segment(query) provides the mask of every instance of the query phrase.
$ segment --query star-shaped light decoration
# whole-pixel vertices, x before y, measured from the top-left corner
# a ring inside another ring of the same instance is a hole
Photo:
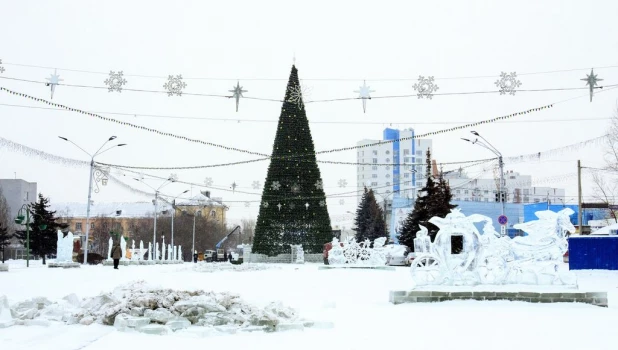
[[[291,188],[291,191],[296,194],[300,192],[301,188],[300,189],[300,185],[297,184],[293,184]]]
[[[272,190],[278,191],[281,187],[281,183],[280,185],[279,181],[273,181],[271,186]]]
[[[104,82],[108,87],[108,92],[114,92],[112,91],[122,92],[123,87],[127,82],[127,81],[123,76],[123,71],[116,72],[112,71],[110,71],[109,76]]]
[[[53,99],[55,88],[59,83],[59,82],[64,80],[62,79],[61,79],[57,73],[57,70],[55,70],[53,75],[52,73],[49,78],[45,78],[50,82],[46,83],[46,86],[50,86],[51,88],[51,99]]]
[[[233,90],[229,90],[229,92],[231,92],[234,94],[230,97],[233,98],[234,98],[236,102],[236,112],[238,112],[239,104],[239,100],[241,97],[245,97],[243,95],[244,92],[248,92],[247,90],[243,90],[243,86],[242,88],[239,84],[239,81],[237,81],[237,86],[233,87]]]
[[[518,80],[516,72],[512,72],[508,74],[505,72],[501,72],[500,78],[495,83],[496,86],[500,88],[500,95],[509,94],[514,96],[516,92],[516,88],[521,87],[521,81]]]
[[[308,202],[306,203],[305,204],[306,210],[308,210],[309,206],[310,206]]]
[[[231,187],[233,191],[234,194],[235,191],[235,187],[236,189],[237,185],[235,182],[235,180],[231,185]]]
[[[261,186],[260,182],[258,181],[254,181],[252,184],[252,188],[256,190],[260,188]]]
[[[279,210],[280,211],[282,207],[282,204],[279,203],[277,206]]]
[[[435,84],[433,76],[425,77],[420,75],[418,81],[413,87],[417,92],[417,97],[420,99],[425,97],[432,100],[433,93],[440,88]]]
[[[204,181],[205,185],[208,187],[212,186],[213,185],[213,181],[212,178],[208,177],[206,177]]]
[[[323,207],[327,204],[326,203],[325,200],[321,200],[319,203],[320,206]]]
[[[587,75],[587,77],[583,79],[580,80],[585,81],[588,83],[585,85],[589,86],[590,98],[590,102],[592,102],[592,100],[594,92],[594,88],[598,85],[597,82],[599,81],[603,81],[603,79],[598,79],[592,68],[591,71],[590,75]]]
[[[355,93],[359,93],[359,98],[362,99],[363,109],[364,114],[366,111],[366,103],[368,99],[371,99],[370,94],[371,92],[375,92],[375,90],[370,90],[370,87],[366,85],[366,81],[363,81],[363,86],[360,86],[359,89],[354,91]]]
[[[316,189],[319,189],[317,190],[323,189],[323,184],[322,180],[318,180],[315,185]]]

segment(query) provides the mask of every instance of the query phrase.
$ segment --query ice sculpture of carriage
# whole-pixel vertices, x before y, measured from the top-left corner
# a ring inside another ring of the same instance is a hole
[[[466,285],[489,284],[574,284],[573,276],[558,273],[558,268],[567,249],[566,231],[573,233],[575,229],[568,217],[575,212],[567,208],[557,213],[550,211],[540,211],[535,213],[539,220],[513,226],[526,232],[528,236],[514,238],[502,237],[495,231],[490,218],[482,215],[474,214],[467,217],[457,209],[452,210],[445,218],[433,217],[429,222],[437,226],[439,230],[432,244],[426,228],[422,226],[414,242],[416,257],[411,266],[411,274],[417,286],[428,285]],[[452,236],[463,236],[463,251],[454,254],[451,250],[451,240]],[[475,227],[475,223],[484,223],[482,233]]]

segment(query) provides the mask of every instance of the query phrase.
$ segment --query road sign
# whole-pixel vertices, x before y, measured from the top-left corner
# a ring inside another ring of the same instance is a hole
[[[506,216],[504,215],[500,215],[498,218],[498,223],[503,226],[507,224],[508,220]]]

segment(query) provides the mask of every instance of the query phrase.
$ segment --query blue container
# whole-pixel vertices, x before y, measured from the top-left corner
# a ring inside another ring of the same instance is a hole
[[[570,270],[596,269],[605,270],[618,270],[618,236],[577,236],[569,238],[568,242],[569,246],[569,266]]]

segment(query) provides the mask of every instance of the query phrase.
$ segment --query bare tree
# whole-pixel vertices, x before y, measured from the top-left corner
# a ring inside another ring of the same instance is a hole
[[[9,246],[13,237],[13,223],[11,220],[10,209],[2,191],[2,187],[0,187],[0,251],[2,254],[2,264],[5,260],[5,248]]]
[[[618,210],[614,209],[618,199],[618,183],[617,179],[618,173],[618,106],[608,129],[606,141],[604,159],[607,165],[603,168],[593,172],[593,181],[595,185],[594,192],[595,199],[608,205],[608,214],[606,219],[608,224],[618,223],[618,217],[617,219]]]
[[[256,223],[256,220],[252,218],[244,218],[241,220],[242,232],[242,243],[247,244],[252,244],[253,240],[255,227]]]

